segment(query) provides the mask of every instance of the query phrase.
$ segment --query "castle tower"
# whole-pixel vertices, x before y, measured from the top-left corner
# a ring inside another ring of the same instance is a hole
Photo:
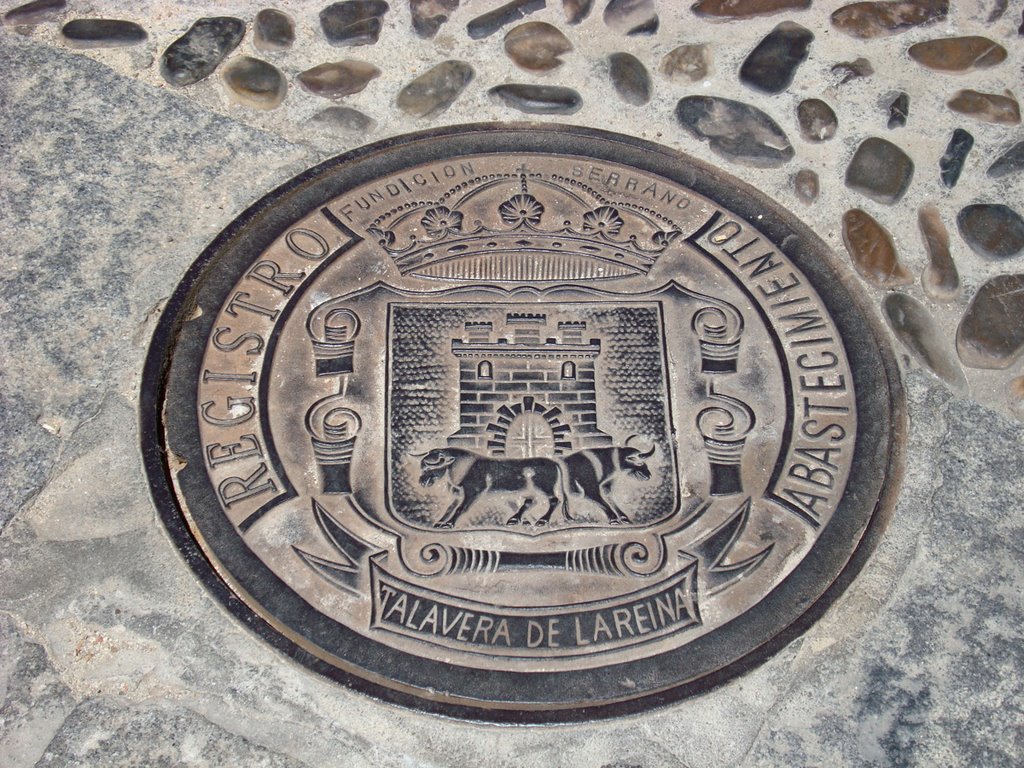
[[[549,336],[548,317],[542,313],[508,312],[503,328],[495,329],[491,322],[467,321],[463,337],[452,341],[452,353],[459,359],[460,383],[460,429],[449,437],[448,444],[495,456],[525,457],[563,455],[582,448],[611,445],[611,437],[598,428],[595,362],[601,351],[600,339],[583,340],[587,324],[582,321],[562,321],[557,324],[557,336]]]

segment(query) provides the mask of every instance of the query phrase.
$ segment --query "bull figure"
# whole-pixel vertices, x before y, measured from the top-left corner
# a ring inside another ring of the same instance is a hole
[[[609,494],[617,476],[624,473],[640,480],[647,481],[651,479],[651,472],[646,461],[653,455],[655,448],[654,443],[646,452],[628,445],[624,447],[604,447],[579,450],[562,458],[569,492],[580,495],[599,507],[612,525],[627,524],[631,522],[628,516],[618,508]],[[566,508],[566,518],[571,519]]]
[[[562,474],[560,465],[556,460],[541,457],[517,459],[505,458],[489,458],[458,448],[431,449],[421,459],[420,485],[431,486],[445,476],[456,497],[440,520],[434,524],[434,528],[452,528],[457,520],[483,494],[489,492],[516,493],[522,500],[517,511],[506,523],[511,526],[522,522],[523,514],[542,498],[547,500],[548,507],[545,513],[533,523],[537,526],[546,526],[554,510],[565,498],[558,493],[562,490]]]

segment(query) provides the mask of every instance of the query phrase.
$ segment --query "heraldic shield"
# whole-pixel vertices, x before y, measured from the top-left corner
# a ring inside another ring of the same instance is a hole
[[[655,550],[664,532],[681,521],[684,509],[709,495],[739,494],[738,454],[732,466],[725,443],[709,461],[693,462],[709,451],[708,437],[700,435],[701,415],[713,410],[708,387],[697,382],[732,366],[742,327],[739,313],[726,302],[669,282],[654,290],[629,294],[565,284],[543,287],[468,286],[421,292],[381,284],[319,304],[310,315],[310,328],[344,346],[321,352],[318,364],[324,375],[346,370],[346,402],[360,402],[382,378],[383,446],[371,446],[372,436],[355,437],[361,423],[356,412],[339,407],[309,414],[311,433],[317,431],[324,492],[352,492],[402,539],[402,557],[414,572],[430,571],[440,551],[460,551],[527,564],[595,547],[609,553],[616,538],[644,553]],[[386,328],[386,348],[353,355],[359,326]],[[375,454],[384,459],[384,487],[361,486],[356,478],[376,475],[366,458]],[[696,361],[685,382],[674,380],[668,359]],[[665,327],[685,328],[690,332],[669,337]],[[678,460],[680,450],[691,454],[685,466]]]

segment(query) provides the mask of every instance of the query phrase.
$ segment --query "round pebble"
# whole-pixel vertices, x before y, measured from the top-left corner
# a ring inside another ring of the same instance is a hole
[[[1015,363],[1024,351],[1024,274],[999,275],[989,280],[978,290],[967,309],[958,328],[956,339],[958,353],[964,364],[974,368],[993,369],[1006,369]]]
[[[552,70],[562,65],[561,55],[573,50],[572,44],[564,34],[552,25],[545,22],[526,22],[515,27],[506,34],[504,41],[505,51],[517,66],[529,71],[543,72]]]
[[[651,95],[651,85],[650,78],[642,62],[636,57],[628,53],[619,52],[609,55],[609,74],[615,90],[623,101],[634,106],[640,106],[650,101]]]
[[[711,56],[709,47],[704,44],[684,44],[674,49],[665,55],[661,62],[660,71],[671,81],[689,83],[701,81],[709,75],[711,67]]]
[[[797,116],[800,133],[805,140],[812,142],[822,142],[832,138],[836,132],[838,124],[837,116],[831,107],[825,102],[819,99],[813,98],[801,101],[797,107]]]
[[[242,56],[231,61],[225,68],[222,76],[234,100],[243,105],[262,110],[272,110],[281,104],[287,92],[287,82],[280,70],[267,62],[247,56]]]
[[[276,9],[263,9],[257,13],[254,22],[254,47],[261,52],[277,52],[289,49],[294,42],[295,36],[294,24],[288,15]]]
[[[1024,219],[1013,209],[1003,204],[977,204],[967,206],[960,211],[957,217],[957,224],[960,234],[971,249],[979,255],[987,259],[1000,260],[1015,256],[1024,250]]]
[[[893,143],[879,137],[870,137],[860,144],[848,166],[845,177],[846,185],[877,202],[892,205],[902,198],[910,184],[914,170],[914,163],[905,152]]]

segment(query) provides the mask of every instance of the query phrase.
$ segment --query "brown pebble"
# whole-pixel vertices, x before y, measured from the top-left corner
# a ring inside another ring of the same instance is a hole
[[[976,36],[965,36],[927,41],[915,44],[909,48],[908,53],[913,60],[929,69],[945,72],[962,72],[995,66],[1006,59],[1007,51],[1000,45],[986,37]]]
[[[699,16],[727,19],[745,19],[768,15],[790,10],[803,10],[811,7],[811,0],[701,0],[690,7],[693,13]]]
[[[899,261],[897,251],[891,235],[883,226],[862,209],[851,209],[844,214],[842,222],[842,234],[845,245],[859,274],[868,282],[879,288],[888,288],[911,284],[912,276]]]
[[[594,4],[594,0],[562,0],[564,14],[567,24],[572,25],[580,24],[590,13]]]
[[[256,49],[262,52],[277,52],[289,49],[294,42],[295,36],[294,23],[288,15],[275,9],[268,9],[260,10],[256,15],[253,26],[253,44]]]
[[[338,62],[330,62],[319,65],[300,73],[296,78],[301,86],[313,94],[330,99],[337,99],[362,91],[371,80],[379,76],[381,72],[376,66],[362,61],[349,59]]]
[[[925,205],[918,210],[918,224],[929,260],[929,263],[922,274],[922,286],[926,295],[939,302],[948,302],[954,300],[959,296],[961,288],[958,272],[951,255],[949,233],[941,219],[938,209],[933,205]]]
[[[985,93],[969,89],[959,91],[947,102],[947,106],[955,112],[971,116],[983,121],[998,124],[1019,124],[1021,120],[1019,105],[1013,94],[1007,91],[1005,95]]]
[[[418,117],[426,117],[435,115],[447,109],[458,97],[475,76],[472,66],[465,62],[456,60],[449,60],[436,65],[409,83],[401,90],[396,98],[396,104],[403,112]]]
[[[651,85],[648,73],[642,62],[636,57],[629,53],[619,52],[609,55],[609,76],[616,91],[623,101],[634,106],[640,106],[650,101],[651,95]]]
[[[840,86],[857,79],[867,78],[874,74],[874,70],[869,60],[863,57],[859,57],[851,62],[840,62],[831,67],[831,71],[836,77],[836,84]]]
[[[1024,274],[1013,274],[994,277],[981,286],[968,307],[957,330],[957,350],[964,364],[974,368],[991,369],[1006,369],[1019,359],[1024,349]]]
[[[573,50],[573,46],[566,36],[550,23],[533,21],[521,24],[510,30],[506,35],[504,41],[504,48],[509,57],[521,68],[530,71],[543,72],[555,69],[563,64],[559,56]]]
[[[243,105],[262,110],[272,110],[281,104],[287,92],[287,82],[280,70],[267,62],[247,56],[242,56],[232,60],[225,66],[222,76],[234,100]]]
[[[957,389],[966,389],[966,379],[937,324],[928,311],[921,303],[907,294],[899,293],[891,293],[883,300],[883,311],[889,325],[899,342],[919,361],[941,379]]]
[[[678,82],[697,82],[706,78],[710,72],[711,64],[711,56],[709,47],[704,44],[684,44],[670,51],[662,60],[660,67],[660,72],[670,80]]]
[[[831,15],[831,23],[842,32],[855,38],[866,39],[894,35],[915,27],[935,23],[945,18],[949,9],[949,0],[897,0],[885,2],[857,2],[841,7]]]
[[[799,200],[805,204],[811,204],[818,198],[820,185],[818,174],[810,169],[802,169],[793,176],[794,190]]]
[[[828,104],[820,99],[813,98],[802,101],[797,107],[797,118],[801,134],[805,140],[816,143],[825,141],[832,138],[836,132],[838,124],[836,114]]]
[[[459,7],[459,0],[410,0],[410,10],[413,29],[419,37],[430,39],[435,36],[442,25],[448,21],[451,13]]]

